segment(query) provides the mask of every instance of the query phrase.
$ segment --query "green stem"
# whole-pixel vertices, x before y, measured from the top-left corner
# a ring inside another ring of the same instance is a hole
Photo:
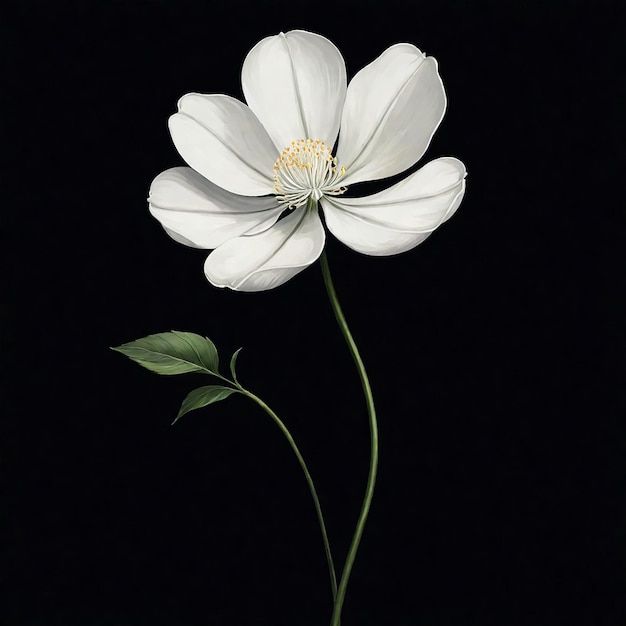
[[[320,258],[322,272],[327,293],[338,323],[346,341],[358,371],[366,401],[369,420],[371,442],[370,453],[370,465],[365,494],[357,524],[344,566],[339,585],[332,615],[331,626],[339,626],[343,604],[348,582],[370,508],[375,485],[378,462],[378,432],[374,402],[367,374],[363,363],[342,311],[334,288],[326,255],[324,250]]]
[[[337,591],[337,586],[335,570],[325,524],[318,496],[311,476],[304,460],[291,434],[285,425],[268,405],[256,395],[246,390],[237,382],[235,382],[239,392],[253,400],[257,404],[272,418],[286,438],[297,458],[303,471],[311,493],[315,507],[321,531],[327,560],[329,569],[333,600],[336,601]]]

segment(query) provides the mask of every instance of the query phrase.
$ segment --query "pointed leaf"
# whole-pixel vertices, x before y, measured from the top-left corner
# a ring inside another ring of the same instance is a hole
[[[211,340],[207,337],[202,337],[194,333],[172,330],[174,334],[188,343],[197,353],[199,358],[209,371],[218,373],[219,361],[217,349]]]
[[[218,355],[214,344],[208,339],[193,333],[177,331],[153,334],[111,349],[124,354],[144,367],[159,374],[170,375],[194,372],[213,374],[218,372]]]
[[[233,377],[233,380],[237,382],[237,380],[235,368],[238,355],[242,348],[240,348],[234,352],[231,358],[230,363],[230,371]]]
[[[210,385],[201,387],[190,392],[184,400],[177,416],[173,423],[176,423],[183,415],[192,410],[197,409],[222,400],[234,393],[237,393],[237,390],[227,387],[216,385]]]

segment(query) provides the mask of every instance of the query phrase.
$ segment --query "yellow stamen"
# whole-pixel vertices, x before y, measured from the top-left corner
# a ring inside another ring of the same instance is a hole
[[[337,168],[337,158],[333,157],[330,149],[323,140],[308,139],[291,140],[291,145],[283,150],[274,164],[274,191],[279,201],[286,204],[291,208],[301,206],[306,203],[309,197],[319,200],[323,195],[338,195],[344,193],[346,188],[338,185],[339,179],[345,175],[345,167]]]

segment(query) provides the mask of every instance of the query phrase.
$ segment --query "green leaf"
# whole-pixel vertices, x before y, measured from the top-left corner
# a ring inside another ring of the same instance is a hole
[[[218,374],[218,354],[214,344],[209,339],[193,333],[176,331],[153,334],[111,349],[121,353],[148,369],[159,374],[170,375],[197,372],[212,374]]]
[[[190,392],[184,400],[177,416],[172,424],[176,423],[183,415],[192,410],[197,409],[222,400],[234,393],[237,393],[237,390],[231,388],[218,385],[210,385],[198,388]]]
[[[172,332],[178,337],[188,343],[197,353],[199,358],[208,370],[215,373],[219,373],[219,361],[217,348],[208,337],[202,337],[194,333],[173,330]]]
[[[242,348],[240,348],[234,352],[231,358],[230,363],[230,371],[233,377],[234,381],[238,382],[237,380],[235,368],[238,355]]]

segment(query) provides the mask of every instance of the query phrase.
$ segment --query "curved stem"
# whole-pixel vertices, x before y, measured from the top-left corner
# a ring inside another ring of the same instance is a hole
[[[339,626],[343,604],[348,582],[368,515],[374,491],[378,462],[378,432],[374,402],[367,374],[363,363],[342,311],[334,288],[326,255],[324,251],[320,257],[322,272],[327,293],[338,323],[346,341],[358,371],[366,401],[369,420],[371,444],[370,451],[370,465],[365,494],[357,524],[346,559],[338,588],[331,621],[331,626]]]
[[[237,382],[235,382],[239,392],[253,400],[257,404],[272,418],[288,441],[300,464],[303,471],[311,493],[315,507],[322,535],[323,542],[329,569],[333,600],[336,601],[337,591],[337,586],[335,570],[324,520],[318,496],[311,476],[304,460],[293,438],[285,425],[268,405],[256,395],[246,390]]]

